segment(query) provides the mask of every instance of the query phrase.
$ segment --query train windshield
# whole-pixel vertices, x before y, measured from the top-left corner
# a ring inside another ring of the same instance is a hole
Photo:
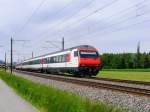
[[[97,58],[98,57],[98,53],[95,51],[80,51],[80,58]]]

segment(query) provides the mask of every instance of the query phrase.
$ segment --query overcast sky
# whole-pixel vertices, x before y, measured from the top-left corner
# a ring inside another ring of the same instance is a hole
[[[35,56],[55,51],[60,50],[61,46],[60,42],[64,36],[65,40],[65,47],[67,48],[72,47],[77,45],[88,44],[93,46],[97,48],[100,53],[107,53],[132,52],[136,52],[136,48],[139,41],[141,45],[141,52],[149,52],[150,50],[150,0],[0,0],[0,45],[4,47],[0,47],[0,59],[4,59],[4,53],[6,52],[8,55],[8,61],[10,57],[10,39],[12,35],[14,42],[14,55],[15,61],[30,58],[33,50]],[[50,43],[45,42],[48,41],[54,41],[55,47]],[[23,42],[15,40],[30,40]]]

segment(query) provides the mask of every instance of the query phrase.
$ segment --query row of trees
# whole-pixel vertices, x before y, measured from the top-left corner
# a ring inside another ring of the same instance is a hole
[[[150,52],[148,53],[142,53],[139,52],[135,53],[120,53],[118,54],[106,53],[100,56],[101,60],[102,60],[102,64],[103,68],[108,69],[126,69],[141,68],[150,68]]]

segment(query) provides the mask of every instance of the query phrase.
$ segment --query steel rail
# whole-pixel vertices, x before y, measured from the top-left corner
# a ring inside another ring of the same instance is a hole
[[[139,85],[150,86],[150,82],[140,81],[128,80],[116,79],[104,78],[92,77],[93,80],[106,81],[117,82],[121,83],[134,84]],[[90,79],[91,79],[91,78],[90,77]]]
[[[102,89],[102,88],[104,89],[116,91],[120,92],[124,92],[130,94],[138,95],[143,96],[150,97],[150,90],[146,89],[137,88],[125,86],[123,86],[112,84],[107,84],[99,82],[90,81],[86,80],[84,80],[81,78],[69,77],[53,75],[40,73],[33,72],[21,71],[15,70],[15,72],[20,73],[24,75],[30,75],[43,78],[50,79],[58,81],[61,81],[75,84],[84,86],[88,86],[89,87]]]

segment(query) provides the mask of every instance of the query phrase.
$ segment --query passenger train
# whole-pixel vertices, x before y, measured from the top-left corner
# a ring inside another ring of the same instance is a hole
[[[23,70],[38,71],[50,73],[70,73],[74,75],[80,75],[87,76],[85,75],[92,76],[96,76],[99,71],[101,67],[101,60],[100,60],[98,51],[93,47],[88,45],[80,45],[82,46],[78,46],[59,51],[36,57],[26,60],[21,63],[16,65],[16,69]]]

